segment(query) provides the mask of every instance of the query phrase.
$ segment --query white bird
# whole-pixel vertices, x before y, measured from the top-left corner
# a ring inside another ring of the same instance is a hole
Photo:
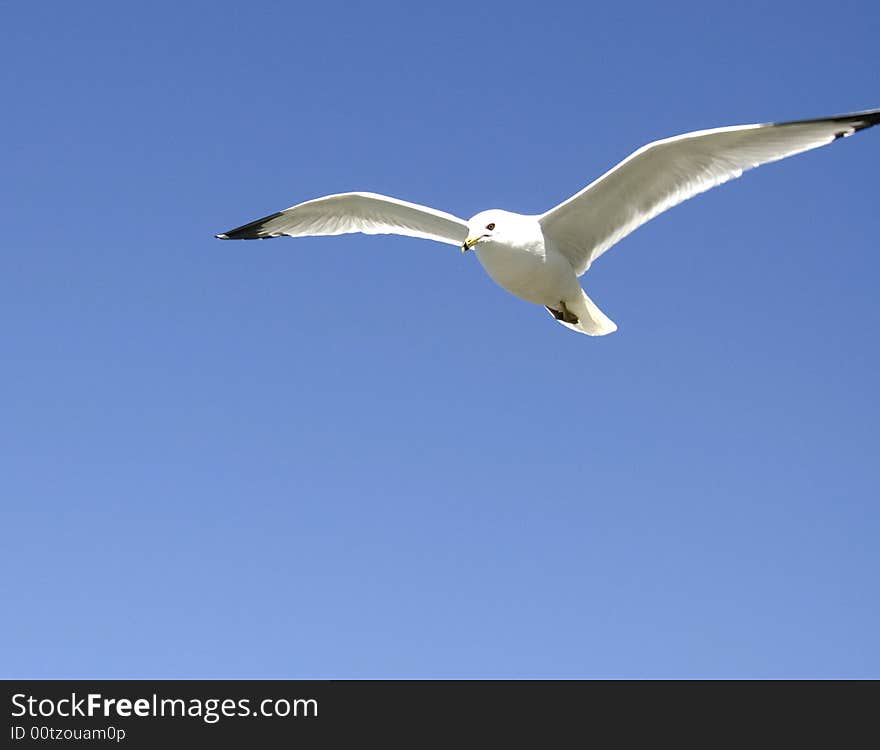
[[[578,280],[597,258],[628,234],[662,212],[702,192],[742,175],[746,170],[830,143],[880,122],[880,108],[862,112],[819,119],[727,127],[687,133],[645,145],[582,190],[541,215],[524,215],[497,209],[480,212],[467,221],[432,208],[373,193],[357,192],[331,195],[307,201],[215,236],[221,239],[262,239],[286,235],[291,237],[353,233],[407,235],[460,246],[463,252],[473,248],[488,275],[507,291],[530,302],[545,306],[555,319],[572,330],[594,336],[609,334],[618,328],[583,291]]]

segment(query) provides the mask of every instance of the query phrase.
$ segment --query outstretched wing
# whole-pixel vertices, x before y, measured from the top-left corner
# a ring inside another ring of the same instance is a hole
[[[824,145],[880,122],[880,109],[821,119],[738,126],[693,132],[654,142],[641,148],[581,191],[539,217],[544,232],[568,258],[579,275],[586,271],[593,261],[621,239],[660,213],[704,191],[740,176],[746,170]]]
[[[354,192],[326,196],[299,204],[218,235],[218,239],[263,239],[285,235],[295,237],[353,233],[378,234],[397,234],[429,239],[460,246],[467,237],[467,223],[457,217],[428,207],[373,193]]]

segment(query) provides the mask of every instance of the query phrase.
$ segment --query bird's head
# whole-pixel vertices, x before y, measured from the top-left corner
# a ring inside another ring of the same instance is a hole
[[[462,252],[466,252],[478,243],[493,240],[498,241],[504,237],[507,212],[494,209],[480,212],[468,221],[468,235],[462,246]]]

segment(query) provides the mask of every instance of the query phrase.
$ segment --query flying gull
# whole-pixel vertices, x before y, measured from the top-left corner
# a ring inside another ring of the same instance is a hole
[[[215,236],[221,239],[264,239],[285,235],[295,237],[354,233],[407,235],[459,246],[463,252],[473,248],[482,266],[493,280],[515,296],[545,307],[557,321],[571,330],[593,336],[610,334],[618,328],[583,291],[578,280],[598,257],[635,229],[662,212],[706,190],[740,176],[749,169],[831,143],[880,123],[880,108],[861,112],[819,119],[735,126],[692,132],[646,144],[582,190],[541,215],[526,215],[495,209],[480,212],[467,221],[432,208],[369,192],[341,193],[313,199]]]

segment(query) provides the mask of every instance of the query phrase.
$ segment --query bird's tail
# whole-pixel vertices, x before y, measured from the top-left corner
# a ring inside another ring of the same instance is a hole
[[[566,300],[566,306],[578,319],[578,323],[567,322],[554,314],[554,318],[563,325],[577,332],[592,336],[603,336],[617,331],[617,325],[605,315],[591,299],[581,290],[581,299]]]

